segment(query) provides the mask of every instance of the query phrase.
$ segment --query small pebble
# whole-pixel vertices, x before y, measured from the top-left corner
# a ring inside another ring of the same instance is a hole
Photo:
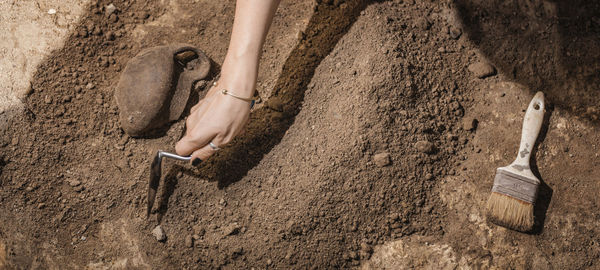
[[[468,70],[473,73],[476,77],[482,79],[496,74],[496,71],[494,67],[490,64],[486,62],[480,62],[482,61],[475,63],[474,63],[468,66]]]
[[[223,228],[223,235],[224,237],[227,236],[238,234],[240,230],[240,226],[235,222],[234,222]]]
[[[100,104],[104,104],[104,99],[102,95],[98,94],[96,98],[96,103],[102,105]]]
[[[107,17],[113,14],[117,9],[115,5],[111,3],[112,4],[107,5],[105,8],[105,13]]]
[[[383,167],[389,165],[391,162],[389,153],[380,153],[373,156],[374,163],[379,167]]]
[[[96,87],[95,86],[94,84],[90,82],[90,84],[89,82],[86,86],[86,89],[90,90]]]
[[[69,180],[68,181],[68,182],[71,187],[75,187],[80,185],[81,183],[80,181],[73,179]]]
[[[111,41],[115,40],[115,36],[114,32],[110,31],[107,31],[105,35],[106,40]]]
[[[193,239],[192,235],[187,235],[185,239],[185,245],[186,247],[191,248],[193,247],[193,243],[194,239]]]
[[[420,152],[428,154],[433,154],[435,150],[435,146],[431,142],[424,140],[420,141],[419,141],[415,144],[415,148]]]
[[[157,241],[162,242],[166,240],[166,235],[163,229],[160,225],[158,225],[152,230],[152,234],[156,239]]]
[[[234,255],[239,255],[243,254],[243,248],[238,246],[239,247],[234,248],[233,252],[231,253]]]

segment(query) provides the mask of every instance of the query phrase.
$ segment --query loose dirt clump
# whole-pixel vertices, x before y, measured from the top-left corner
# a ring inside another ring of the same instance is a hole
[[[171,161],[164,165],[164,181],[150,220],[145,220],[145,200],[150,161],[157,149],[171,149],[183,131],[183,118],[151,138],[129,138],[118,124],[118,110],[112,94],[123,65],[143,48],[176,41],[198,45],[217,64],[224,58],[233,12],[233,3],[203,3],[202,8],[190,1],[174,1],[168,5],[151,1],[100,1],[92,6],[63,49],[54,52],[39,68],[26,103],[26,113],[2,130],[0,168],[0,238],[8,248],[7,265],[24,268],[170,268],[203,269],[278,268],[320,269],[356,267],[370,259],[377,245],[417,236],[424,239],[447,239],[457,226],[446,226],[456,215],[436,193],[449,177],[456,176],[479,126],[473,115],[464,116],[473,106],[482,81],[496,82],[502,79],[492,73],[477,79],[467,68],[470,64],[486,60],[475,54],[461,24],[453,22],[450,10],[455,6],[449,1],[330,1],[282,3],[284,17],[276,18],[272,31],[283,36],[285,29],[302,22],[306,25],[291,46],[271,35],[266,43],[258,91],[267,100],[252,112],[247,132],[197,168]],[[189,13],[171,28],[155,26],[165,21],[173,5]],[[184,115],[202,94],[209,82],[198,83]],[[457,254],[468,253],[462,240],[450,239]],[[159,224],[161,229],[160,243],[151,231]],[[139,44],[130,40],[148,29],[155,29],[141,36]],[[107,16],[105,7],[111,4],[118,8]],[[439,245],[438,254],[451,249],[450,245]],[[307,15],[308,21],[302,21],[297,14]],[[219,65],[208,79],[215,79]]]

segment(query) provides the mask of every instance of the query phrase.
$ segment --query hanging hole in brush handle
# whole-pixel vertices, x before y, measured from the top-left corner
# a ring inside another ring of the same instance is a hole
[[[531,101],[526,111],[523,123],[521,139],[518,155],[514,163],[523,166],[529,167],[529,162],[532,150],[539,134],[542,124],[544,116],[544,110],[545,106],[544,101],[544,94],[541,92],[537,92]]]

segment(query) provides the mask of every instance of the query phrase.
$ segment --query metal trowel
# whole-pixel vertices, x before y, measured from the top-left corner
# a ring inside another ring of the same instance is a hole
[[[147,197],[147,218],[149,218],[155,199],[161,177],[161,173],[162,161],[163,157],[169,158],[182,161],[190,161],[191,156],[179,156],[179,155],[159,150],[155,156],[151,164],[150,169],[150,173],[148,190]]]

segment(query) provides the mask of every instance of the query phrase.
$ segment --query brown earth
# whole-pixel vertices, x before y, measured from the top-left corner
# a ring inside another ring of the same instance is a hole
[[[258,268],[295,269],[348,268],[361,265],[365,268],[597,269],[600,249],[598,115],[600,61],[600,8],[597,3],[568,4],[560,1],[534,1],[501,4],[488,1],[283,1],[265,46],[257,91],[267,100],[254,110],[246,133],[198,168],[172,161],[163,166],[164,180],[151,220],[144,219],[149,161],[158,149],[172,150],[183,129],[183,118],[152,138],[136,139],[126,136],[119,126],[113,90],[126,61],[148,46],[184,41],[202,48],[215,64],[210,80],[216,77],[225,53],[234,10],[234,2],[174,1],[100,1],[92,5],[63,48],[52,53],[39,67],[26,102],[26,112],[2,126],[0,172],[0,267],[21,269],[38,268],[192,268]],[[544,183],[536,207],[536,230],[526,235],[484,222],[484,205],[493,181],[494,168],[510,163],[516,154],[523,111],[536,90],[545,90],[550,105],[533,166]],[[469,65],[480,62],[491,64],[496,72],[480,75]],[[158,243],[150,233],[158,223],[166,230],[167,241]],[[198,100],[207,83],[198,83],[189,106]],[[103,8],[112,2],[119,9],[114,16],[106,16]]]

